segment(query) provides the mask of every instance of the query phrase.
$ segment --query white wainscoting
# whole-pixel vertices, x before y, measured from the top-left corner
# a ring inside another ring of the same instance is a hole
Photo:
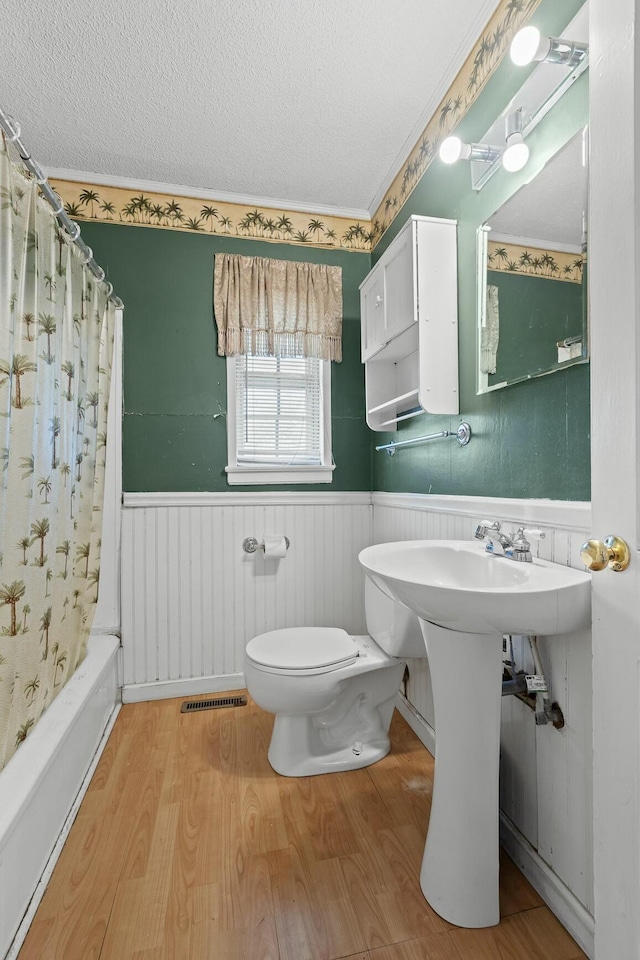
[[[547,538],[534,546],[539,556],[580,568],[579,547],[590,533],[590,506],[584,503],[375,493],[282,493],[164,494],[124,494],[122,564],[122,621],[124,656],[124,701],[229,690],[243,685],[243,652],[247,639],[263,631],[297,624],[340,626],[352,633],[364,633],[363,577],[356,559],[359,551],[370,543],[406,539],[471,539],[479,519],[499,519],[508,531],[518,525],[544,528]],[[501,762],[501,810],[503,841],[520,866],[590,957],[593,952],[591,661],[591,632],[539,640],[552,694],[564,711],[566,726],[561,732],[551,726],[535,727],[533,712],[512,697],[503,699]],[[433,712],[427,660],[410,662],[410,678],[402,711],[424,742],[433,750]],[[265,562],[263,556],[243,554],[241,541],[249,535],[261,539],[266,534],[288,535],[292,545],[284,560]],[[526,645],[515,637],[516,646],[526,667]]]
[[[363,575],[356,559],[359,551],[372,542],[372,510],[370,493],[255,493],[207,494],[124,494],[122,545],[122,626],[124,657],[123,701],[227,690],[243,686],[243,658],[246,641],[261,632],[291,626],[339,626],[353,634],[364,634]],[[242,552],[243,539],[274,534],[286,535],[291,543],[285,559],[265,561],[261,551],[251,555]]]
[[[540,649],[553,699],[558,701],[565,715],[565,728],[558,732],[551,725],[536,727],[532,710],[513,697],[503,698],[501,750],[501,802],[503,842],[588,955],[593,953],[593,909],[591,631],[540,639]],[[540,557],[583,569],[579,555],[580,546],[590,535],[590,504],[566,502],[374,493],[374,542],[413,539],[471,539],[480,519],[500,520],[508,531],[519,525],[544,529],[546,538],[532,547]],[[427,661],[411,661],[407,693],[408,706],[419,715],[414,728],[429,747],[428,731],[434,727],[433,707]],[[514,637],[516,656],[527,669],[527,644]],[[411,723],[411,713],[405,708],[401,711]]]

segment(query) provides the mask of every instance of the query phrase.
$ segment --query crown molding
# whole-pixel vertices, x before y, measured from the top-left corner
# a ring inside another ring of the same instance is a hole
[[[460,68],[455,67],[446,73],[422,111],[417,121],[398,152],[386,176],[371,203],[368,217],[372,219],[382,204],[392,184],[403,167],[423,132],[455,80]],[[464,62],[483,29],[499,5],[500,0],[483,0],[464,37],[459,44],[455,54],[451,59],[452,65]]]
[[[393,222],[437,155],[439,144],[456,127],[472,107],[504,57],[514,33],[527,22],[542,0],[504,0],[500,0],[491,16],[484,26],[466,59],[401,166],[388,186],[376,208],[372,212],[372,248],[374,249],[388,228]],[[487,14],[486,2],[482,9]]]
[[[532,248],[543,251],[552,251],[576,255],[582,255],[582,249],[581,245],[550,241],[528,237],[512,235],[496,232],[495,234],[492,229],[488,235],[488,242],[499,242],[516,246]]]

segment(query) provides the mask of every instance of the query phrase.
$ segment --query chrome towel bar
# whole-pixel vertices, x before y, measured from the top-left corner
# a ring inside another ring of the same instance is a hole
[[[425,436],[400,441],[396,441],[381,445],[375,447],[376,451],[386,450],[389,456],[393,456],[398,447],[406,446],[448,437],[455,438],[460,446],[465,446],[470,442],[471,436],[471,430],[470,425],[466,422],[461,422],[455,432],[447,430]]]

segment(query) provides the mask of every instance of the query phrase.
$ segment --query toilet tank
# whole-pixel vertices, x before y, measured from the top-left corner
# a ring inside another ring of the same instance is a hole
[[[404,658],[426,657],[426,647],[417,616],[411,611],[383,593],[381,589],[372,582],[369,577],[365,577],[365,612],[368,633],[385,652],[392,656]]]

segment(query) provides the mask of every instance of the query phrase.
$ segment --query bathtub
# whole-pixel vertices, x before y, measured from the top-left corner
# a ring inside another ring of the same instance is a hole
[[[119,709],[120,697],[118,682],[119,638],[109,635],[91,635],[85,660],[42,717],[34,729],[0,774],[0,958],[7,960],[16,956],[72,822],[82,795]]]

